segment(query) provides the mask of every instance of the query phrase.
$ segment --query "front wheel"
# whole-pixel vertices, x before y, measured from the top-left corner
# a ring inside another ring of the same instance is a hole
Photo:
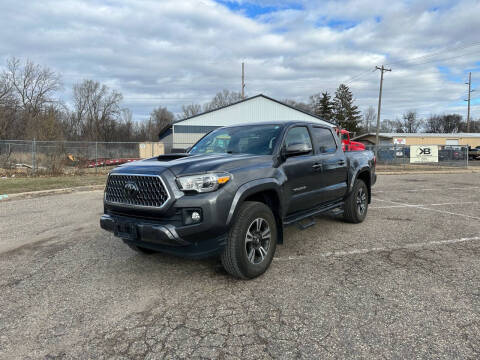
[[[241,206],[236,216],[233,224],[230,230],[227,244],[221,256],[221,261],[226,271],[237,278],[246,279],[250,279],[258,276],[264,273],[269,266],[272,260],[276,249],[277,237],[277,230],[275,218],[270,208],[263,203],[246,201]]]
[[[344,215],[344,220],[348,222],[354,223],[358,223],[363,222],[367,214],[368,208],[368,190],[366,185],[363,180],[357,179],[354,185],[352,192],[348,196],[345,202]]]

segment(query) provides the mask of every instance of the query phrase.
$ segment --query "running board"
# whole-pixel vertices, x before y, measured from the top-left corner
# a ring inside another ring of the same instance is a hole
[[[315,219],[312,216],[310,219],[309,217],[309,222],[305,224],[300,221],[297,222],[297,226],[300,230],[304,230],[310,227],[315,225],[316,223]]]
[[[343,207],[344,203],[343,202],[338,202],[326,205],[296,214],[291,215],[287,217],[283,220],[283,224],[286,226],[293,224],[305,219],[310,218],[317,215],[328,212],[332,212],[335,215],[339,215],[337,214],[343,213]],[[308,224],[305,228],[313,225],[314,221],[313,224]]]

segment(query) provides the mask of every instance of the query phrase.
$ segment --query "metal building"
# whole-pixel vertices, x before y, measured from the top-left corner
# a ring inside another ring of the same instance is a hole
[[[390,144],[401,145],[432,145],[455,146],[469,146],[473,147],[480,146],[480,133],[379,133],[379,139],[380,145],[386,145]],[[355,137],[353,140],[361,142],[367,145],[375,144],[376,140],[376,133],[368,133]]]
[[[334,125],[321,119],[316,116],[295,108],[265,95],[261,94],[240,101],[217,109],[198,114],[180,121],[173,124],[173,148],[178,149],[185,149],[193,144],[197,141],[205,134],[216,128],[225,126],[251,123],[255,122],[284,121],[296,120],[317,122],[321,124],[333,127]]]

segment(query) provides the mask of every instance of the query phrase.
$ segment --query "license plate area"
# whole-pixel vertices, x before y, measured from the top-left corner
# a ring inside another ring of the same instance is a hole
[[[114,235],[123,239],[130,240],[135,240],[137,237],[137,229],[135,224],[127,222],[115,222],[114,231]]]

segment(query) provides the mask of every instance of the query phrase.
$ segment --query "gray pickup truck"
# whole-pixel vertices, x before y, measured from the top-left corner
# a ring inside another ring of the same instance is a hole
[[[109,173],[104,198],[104,214],[100,220],[101,227],[121,239],[134,250],[144,253],[161,252],[196,258],[218,256],[226,271],[236,277],[244,279],[253,278],[265,272],[273,259],[277,244],[283,244],[283,226],[311,222],[314,216],[324,213],[340,214],[347,222],[358,223],[365,219],[371,198],[371,188],[376,180],[374,154],[370,151],[344,152],[334,129],[314,123],[291,121],[275,123],[260,123],[220,128],[211,132],[198,141],[187,153],[164,155],[120,166]]]

